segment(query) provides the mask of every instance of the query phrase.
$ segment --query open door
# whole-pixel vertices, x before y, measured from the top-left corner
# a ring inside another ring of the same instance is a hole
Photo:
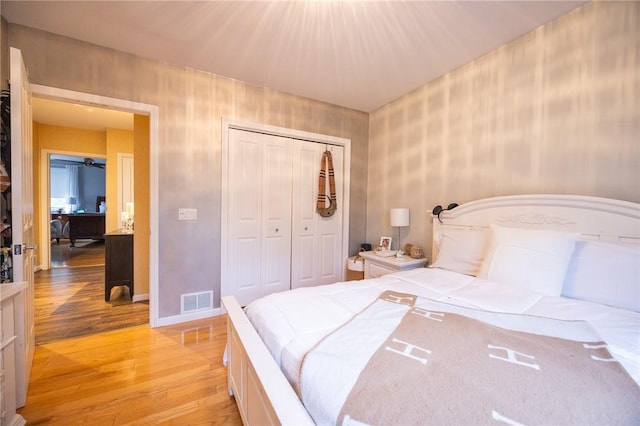
[[[11,137],[11,176],[12,244],[13,278],[14,282],[26,282],[27,286],[17,303],[20,308],[16,310],[16,327],[18,331],[16,341],[16,402],[18,407],[25,406],[27,391],[35,347],[34,318],[34,243],[33,160],[32,126],[31,103],[31,90],[20,50],[11,47],[10,52]]]

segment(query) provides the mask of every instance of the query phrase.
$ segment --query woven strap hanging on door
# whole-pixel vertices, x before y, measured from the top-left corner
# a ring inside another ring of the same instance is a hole
[[[331,152],[327,150],[323,154],[319,177],[318,195],[316,209],[317,213],[324,217],[330,217],[337,211],[337,203],[334,171]],[[330,196],[326,195],[326,170],[328,168],[330,192]],[[326,208],[326,199],[329,198],[329,206]]]

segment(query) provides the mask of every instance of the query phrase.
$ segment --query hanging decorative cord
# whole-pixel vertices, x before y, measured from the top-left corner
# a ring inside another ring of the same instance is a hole
[[[321,164],[319,179],[318,195],[316,209],[317,213],[323,217],[330,217],[337,211],[337,201],[335,185],[335,178],[331,152],[327,149],[323,154]],[[330,196],[326,196],[326,180],[327,168],[328,170],[329,178]],[[326,208],[326,199],[329,198],[329,206]]]

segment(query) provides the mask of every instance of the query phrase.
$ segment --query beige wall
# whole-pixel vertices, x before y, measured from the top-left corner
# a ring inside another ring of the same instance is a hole
[[[353,253],[365,237],[368,114],[358,111],[342,108],[198,71],[149,60],[14,24],[9,24],[9,45],[20,48],[33,83],[151,104],[159,107],[159,237],[159,312],[161,318],[179,314],[179,294],[213,289],[217,306],[220,294],[220,226],[221,118],[252,122],[347,138],[352,141],[350,234],[350,249]],[[178,207],[194,207],[198,209],[198,222],[177,222]]]
[[[430,212],[435,205],[463,202],[489,196],[529,193],[582,194],[640,202],[640,2],[593,2],[510,43],[377,110],[370,115],[370,126],[367,222],[367,239],[372,242],[389,233],[397,238],[389,223],[389,208],[410,207],[412,216],[410,230],[403,229],[403,241],[423,245],[430,253],[431,223]]]
[[[352,139],[350,245],[352,251],[365,240],[374,244],[382,234],[398,235],[389,225],[388,210],[393,207],[411,207],[412,226],[403,230],[403,241],[423,244],[429,253],[430,221],[428,213],[433,206],[497,195],[537,192],[575,193],[640,201],[640,141],[639,4],[634,2],[593,2],[404,96],[369,115],[194,70],[172,66],[15,25],[9,25],[9,44],[21,49],[33,83],[158,105],[160,113],[159,215],[160,225],[160,317],[178,314],[179,294],[213,289],[218,301],[220,272],[220,129],[222,117],[344,137]],[[194,227],[176,220],[178,207],[198,207],[198,223]]]

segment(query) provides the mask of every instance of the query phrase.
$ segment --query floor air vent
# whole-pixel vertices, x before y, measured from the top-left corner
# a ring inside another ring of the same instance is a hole
[[[190,313],[205,310],[212,309],[213,301],[213,291],[206,291],[203,292],[184,294],[181,295],[181,314]]]

